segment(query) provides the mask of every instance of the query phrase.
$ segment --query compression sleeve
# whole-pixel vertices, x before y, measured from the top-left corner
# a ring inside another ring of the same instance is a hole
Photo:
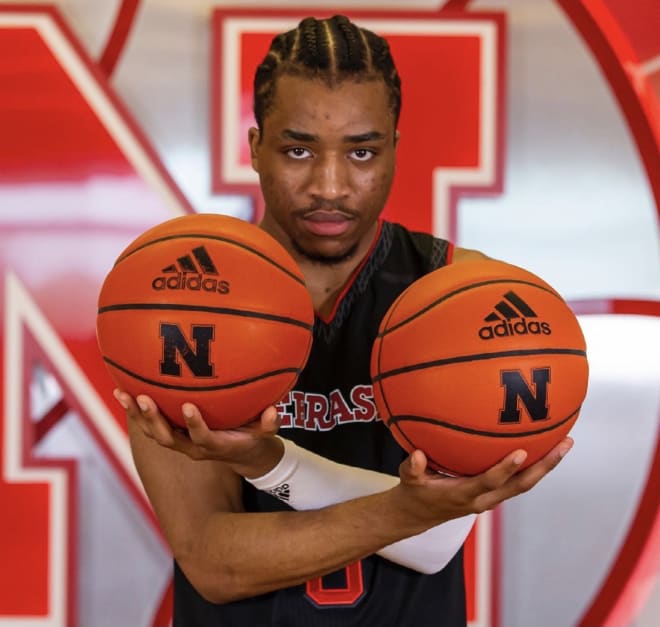
[[[336,463],[300,447],[290,440],[282,438],[285,452],[279,463],[269,472],[258,478],[246,480],[258,489],[270,494],[297,510],[316,509],[390,489],[399,483],[399,478],[386,474]],[[474,523],[476,516],[470,515],[443,523],[424,532],[389,545],[377,552],[384,558],[422,573],[430,574],[441,570],[461,547]]]

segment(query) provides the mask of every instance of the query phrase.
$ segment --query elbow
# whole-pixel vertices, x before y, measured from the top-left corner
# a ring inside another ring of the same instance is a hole
[[[233,596],[231,590],[220,581],[214,580],[204,577],[200,577],[190,581],[192,586],[203,599],[209,603],[219,605],[225,604],[238,599],[238,597]]]
[[[177,559],[178,564],[187,581],[204,600],[210,603],[219,605],[229,603],[250,596],[250,592],[246,587],[241,585],[238,577],[226,568],[217,568],[217,565],[213,568],[184,559]]]

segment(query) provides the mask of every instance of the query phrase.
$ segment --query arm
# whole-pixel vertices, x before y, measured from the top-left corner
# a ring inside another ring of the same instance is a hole
[[[454,247],[451,261],[454,263],[458,263],[468,261],[480,261],[492,259],[480,251],[461,247]]]
[[[214,460],[194,460],[158,443],[159,434],[151,438],[145,435],[129,405],[129,435],[137,469],[173,555],[195,588],[210,601],[220,603],[251,596],[303,582],[310,578],[328,573],[369,554],[391,541],[393,533],[390,529],[374,533],[378,517],[384,517],[389,507],[390,494],[377,495],[368,503],[351,502],[323,510],[302,512],[245,513],[241,504],[240,477],[223,462]]]
[[[318,509],[291,512],[247,513],[242,510],[240,476],[259,477],[274,467],[282,456],[282,443],[275,435],[278,415],[273,407],[263,413],[261,420],[238,430],[210,432],[195,409],[188,405],[188,437],[172,430],[149,398],[141,397],[142,411],[127,394],[117,396],[128,411],[129,434],[136,466],[171,550],[192,584],[210,601],[222,603],[301,583],[333,571],[395,543],[449,520],[491,509],[502,501],[528,490],[556,465],[572,443],[568,438],[543,460],[520,473],[515,473],[525,456],[518,450],[481,476],[452,479],[426,473],[426,458],[418,450],[401,465],[401,481],[392,488]]]
[[[248,481],[254,486],[273,495],[297,510],[315,509],[393,488],[400,482],[400,478],[386,474],[336,463],[304,449],[287,440],[282,440],[284,453],[277,465],[265,475]],[[422,533],[387,546],[376,553],[391,561],[426,574],[437,572],[443,568],[461,547],[474,523],[476,515],[469,515],[445,522]]]

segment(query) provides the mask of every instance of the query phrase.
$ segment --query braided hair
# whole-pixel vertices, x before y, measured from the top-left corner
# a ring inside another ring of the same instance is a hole
[[[359,27],[342,14],[327,19],[305,18],[293,29],[278,35],[272,40],[269,51],[256,71],[254,81],[254,115],[261,135],[264,119],[274,101],[277,78],[282,75],[290,75],[322,80],[331,87],[347,79],[358,80],[383,80],[389,95],[389,104],[394,116],[395,128],[398,122],[401,106],[401,83],[387,41],[369,30]]]

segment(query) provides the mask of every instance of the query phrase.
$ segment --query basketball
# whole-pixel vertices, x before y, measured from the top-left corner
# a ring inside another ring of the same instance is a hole
[[[235,428],[257,417],[267,406],[277,403],[293,386],[307,360],[311,346],[314,315],[312,303],[299,268],[283,246],[258,226],[236,218],[214,214],[192,214],[174,218],[147,230],[123,250],[105,279],[98,298],[97,339],[102,357],[116,385],[133,396],[144,394],[152,397],[165,417],[175,424],[184,427],[181,406],[185,401],[196,404],[211,429]]]
[[[577,318],[558,292],[536,275],[516,266],[494,260],[457,262],[432,272],[411,284],[390,307],[382,321],[371,353],[371,371],[376,409],[396,440],[409,453],[418,448],[427,455],[430,468],[451,475],[475,475],[488,469],[515,449],[522,448],[529,453],[521,469],[539,460],[566,436],[576,421],[588,387],[588,366],[585,340]]]

